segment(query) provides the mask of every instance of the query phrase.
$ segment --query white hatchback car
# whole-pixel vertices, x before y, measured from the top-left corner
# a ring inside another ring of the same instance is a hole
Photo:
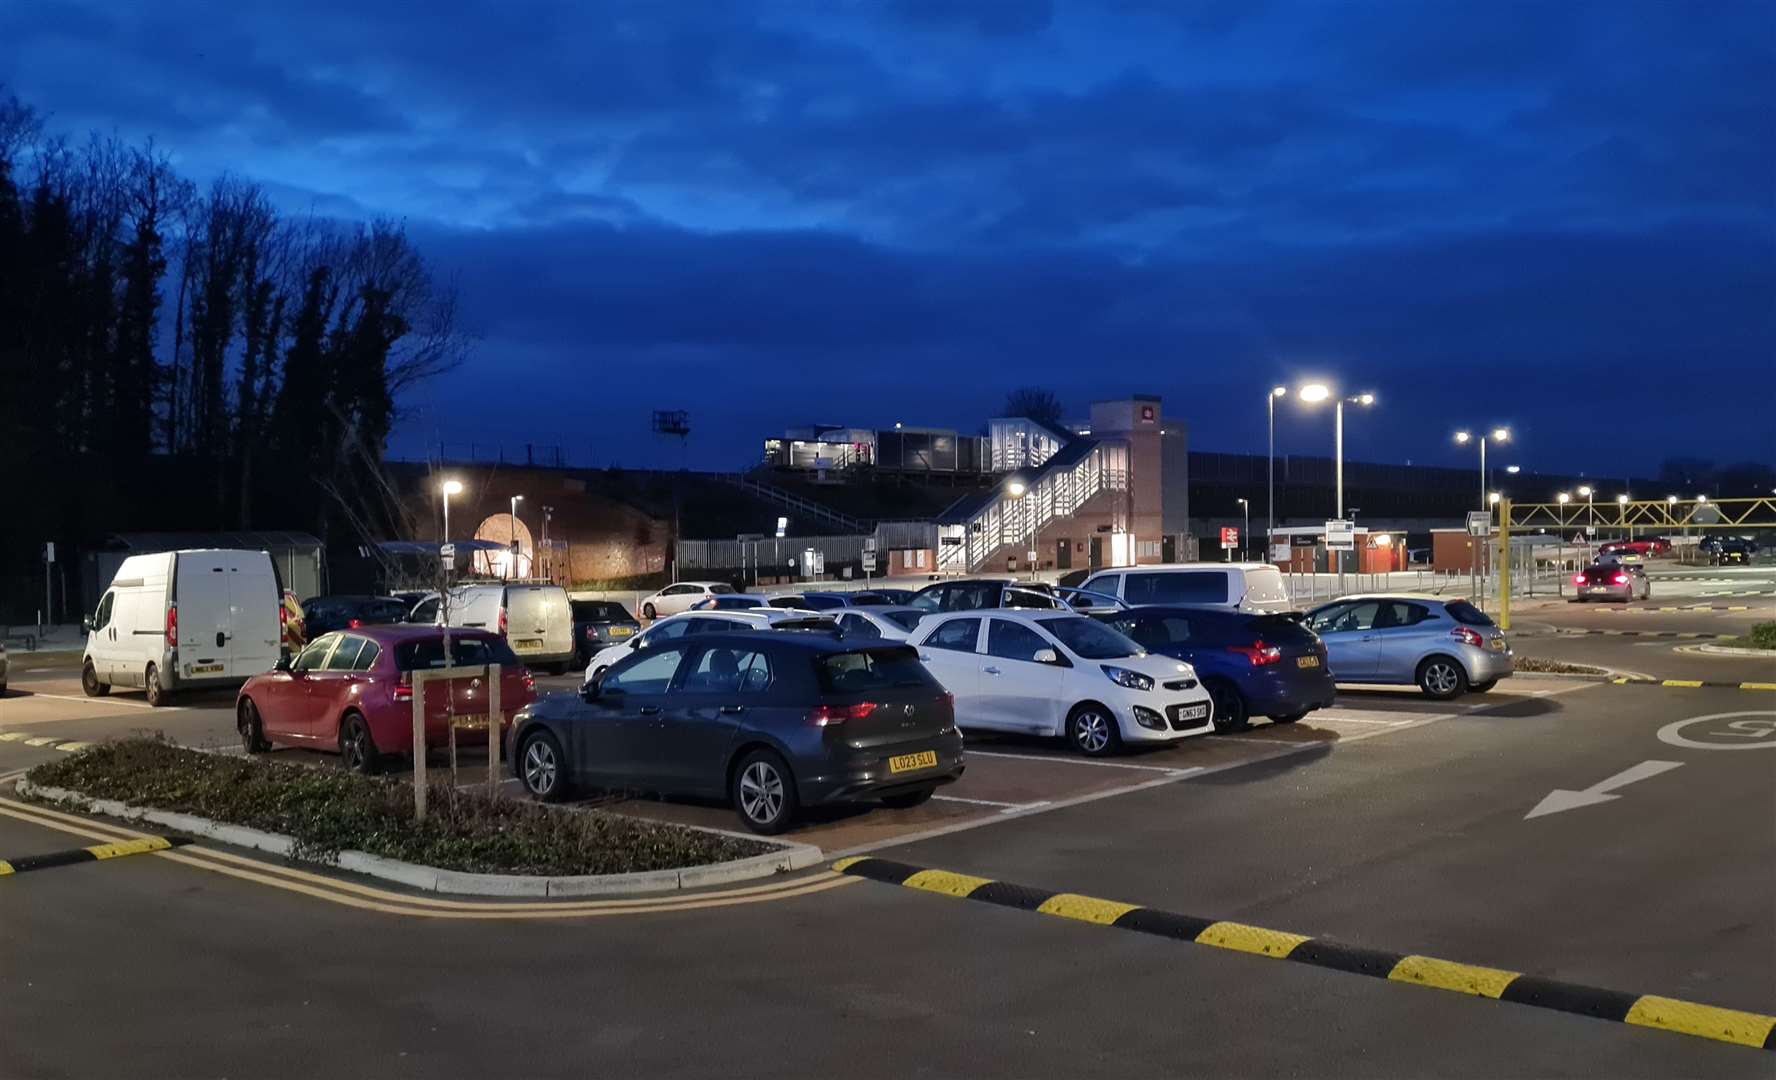
[[[679,582],[667,586],[643,600],[639,606],[640,616],[650,621],[683,612],[713,596],[732,595],[738,591],[725,582]]]
[[[788,629],[835,630],[835,625],[831,619],[812,612],[761,608],[738,610],[705,610],[685,613],[661,619],[641,634],[603,649],[593,655],[585,670],[583,685],[596,681],[606,669],[634,652],[689,635],[732,630]]]
[[[967,729],[1066,737],[1074,748],[1092,757],[1112,754],[1125,742],[1168,742],[1212,731],[1212,700],[1189,663],[1147,653],[1131,639],[1095,620],[1080,615],[1038,610],[995,609],[927,615],[910,640],[931,672],[954,695],[957,726]]]
[[[835,618],[841,634],[848,639],[905,642],[916,631],[922,619],[930,613],[919,609],[895,607],[858,607],[825,613]]]

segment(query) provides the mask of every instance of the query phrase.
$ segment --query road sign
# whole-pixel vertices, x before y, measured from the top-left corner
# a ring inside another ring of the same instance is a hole
[[[55,552],[55,543],[53,541],[45,543],[45,562],[52,564],[56,561]]]
[[[1026,556],[1027,560],[1033,565],[1039,557],[1038,550],[1032,549],[1027,551]]]
[[[441,545],[439,553],[440,560],[454,562],[456,551],[455,547],[453,543],[446,543]]]
[[[1355,544],[1354,522],[1347,520],[1328,520],[1325,524],[1326,543],[1329,550],[1349,551],[1354,550]]]
[[[872,550],[864,550],[861,561],[862,569],[867,572],[874,572],[876,568],[876,553]]]
[[[1232,549],[1239,547],[1239,529],[1234,527],[1222,527],[1220,531],[1220,546],[1224,549]]]
[[[1467,515],[1467,532],[1474,536],[1486,536],[1492,534],[1492,513],[1488,511],[1470,511]]]
[[[1285,562],[1293,561],[1292,546],[1288,541],[1274,543],[1271,550],[1272,561]]]

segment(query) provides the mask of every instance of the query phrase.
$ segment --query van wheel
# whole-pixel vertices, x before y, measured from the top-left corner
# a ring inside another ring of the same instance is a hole
[[[346,714],[341,726],[339,737],[339,746],[343,763],[349,770],[366,775],[374,775],[381,771],[381,757],[366,722],[360,714],[353,712]]]
[[[100,697],[108,695],[111,690],[110,685],[100,682],[97,677],[96,670],[91,661],[87,661],[83,667],[81,679],[82,688],[85,695],[89,697]]]
[[[147,668],[145,674],[144,685],[147,701],[150,706],[159,707],[167,705],[170,699],[170,694],[163,687],[157,666],[150,664]]]
[[[264,735],[261,719],[255,704],[250,698],[243,698],[238,708],[237,725],[245,751],[250,754],[264,753],[271,749],[271,745]]]

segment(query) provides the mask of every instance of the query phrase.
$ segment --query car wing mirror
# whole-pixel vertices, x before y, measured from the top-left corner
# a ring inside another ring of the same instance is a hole
[[[273,670],[277,672],[288,673],[292,671],[293,665],[293,659],[287,654],[282,654],[278,657]]]
[[[599,699],[601,695],[600,681],[595,680],[584,683],[580,689],[580,696],[583,701],[589,704]]]
[[[1032,658],[1035,662],[1050,665],[1058,664],[1060,659],[1058,653],[1053,649],[1044,648],[1035,652]]]
[[[95,628],[93,616],[89,615],[85,615],[82,619],[82,625],[83,631],[91,633]]]

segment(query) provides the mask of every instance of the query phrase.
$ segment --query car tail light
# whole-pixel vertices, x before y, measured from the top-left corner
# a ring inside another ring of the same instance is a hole
[[[536,684],[533,674],[528,668],[523,668],[520,673],[522,678],[523,685],[527,691],[534,693]]]
[[[289,608],[281,602],[279,606],[280,624],[280,633],[287,633],[289,618]]]
[[[875,703],[865,702],[856,704],[836,706],[830,705],[819,706],[809,714],[809,722],[815,726],[824,727],[834,726],[849,720],[861,720],[871,715],[878,707]]]
[[[1477,648],[1483,647],[1484,641],[1479,632],[1467,627],[1458,627],[1450,631],[1449,636],[1466,644]]]
[[[353,618],[348,621],[348,628],[353,629],[357,629],[363,626],[362,620],[358,618]]]
[[[507,636],[508,621],[506,608],[503,606],[499,608],[497,624],[498,632],[502,637]]]
[[[585,635],[588,640],[597,640],[597,629],[592,626],[588,626],[585,631]]]
[[[1613,580],[1615,584],[1626,584],[1629,580],[1627,575],[1622,573],[1618,573],[1614,576]]]
[[[400,674],[400,678],[391,689],[391,697],[393,701],[410,703],[413,699],[412,672],[405,671]]]
[[[1252,666],[1257,667],[1278,663],[1281,659],[1281,649],[1276,646],[1267,646],[1261,639],[1249,646],[1242,645],[1228,646],[1227,651],[1246,656]]]
[[[1575,574],[1573,578],[1574,584],[1582,586],[1586,583],[1587,580],[1586,575],[1582,574]]]
[[[165,626],[165,643],[169,647],[177,647],[178,631],[177,602],[168,605]]]

